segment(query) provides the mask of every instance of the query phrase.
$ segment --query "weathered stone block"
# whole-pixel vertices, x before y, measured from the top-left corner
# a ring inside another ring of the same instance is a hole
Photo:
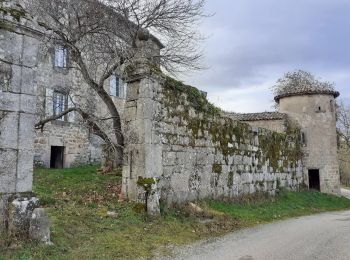
[[[153,119],[157,112],[158,111],[161,109],[158,104],[147,98],[143,98],[145,99],[139,99],[137,103],[137,113],[136,115],[138,119]]]
[[[9,196],[7,195],[0,195],[0,235],[5,234],[6,234],[8,226],[8,200]]]
[[[0,110],[9,111],[15,111],[13,112],[19,111],[19,103],[20,105],[19,99],[19,95],[8,92],[1,92],[0,90]]]
[[[33,151],[34,147],[34,137],[35,135],[34,130],[34,126],[36,118],[36,116],[32,114],[29,114],[21,113],[19,117],[19,128],[18,145],[18,149],[21,149]]]
[[[16,186],[16,192],[29,192],[32,190],[33,176],[33,152],[29,150],[19,150],[18,155],[17,175]]]
[[[16,181],[17,159],[17,151],[13,149],[0,149],[0,166],[1,164],[0,171],[0,193],[11,193],[16,192]]]
[[[43,208],[35,208],[33,212],[30,220],[29,237],[34,240],[36,240],[42,242],[46,244],[50,244],[51,243],[50,238],[49,219],[47,214]]]
[[[4,148],[11,149],[16,149],[18,144],[17,145],[18,129],[18,124],[19,114],[15,112],[0,112],[0,147],[4,149]]]
[[[20,104],[19,111],[22,113],[35,114],[36,112],[36,97],[35,95],[21,94],[20,100]]]
[[[39,202],[37,198],[34,197],[29,199],[27,198],[20,198],[16,199],[10,204],[9,217],[9,228],[10,234],[15,235],[22,235],[26,236],[29,234],[30,220],[34,209],[38,207]]]
[[[162,159],[162,146],[149,144],[150,145],[145,145],[145,173],[144,177],[160,177],[162,174],[162,166],[163,168]]]
[[[160,196],[157,183],[154,184],[153,183],[150,192],[149,190],[147,201],[147,213],[154,216],[160,216]]]
[[[138,97],[141,98],[148,98],[153,99],[155,96],[157,89],[159,89],[160,88],[159,83],[155,80],[150,78],[146,78],[141,81],[142,86],[139,91]]]
[[[23,53],[22,60],[24,64],[28,67],[35,67],[37,64],[37,56],[39,52],[39,47],[38,40],[34,38],[30,37],[25,37],[24,46],[24,47],[26,51],[24,52]]]

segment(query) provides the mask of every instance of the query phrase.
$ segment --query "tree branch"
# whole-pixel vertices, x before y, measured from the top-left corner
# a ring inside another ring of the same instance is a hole
[[[44,126],[48,123],[52,121],[54,121],[64,116],[69,113],[78,110],[75,108],[70,108],[66,110],[57,115],[54,115],[38,122],[35,126],[36,129],[40,129],[43,130]]]
[[[41,129],[42,132],[44,127],[48,122],[54,121],[71,112],[78,112],[86,123],[87,123],[92,132],[103,139],[104,141],[113,147],[117,148],[121,148],[124,146],[117,143],[117,144],[111,141],[111,140],[105,132],[99,126],[95,123],[90,115],[79,108],[74,107],[68,109],[57,115],[52,116],[38,122],[35,126],[36,129]]]

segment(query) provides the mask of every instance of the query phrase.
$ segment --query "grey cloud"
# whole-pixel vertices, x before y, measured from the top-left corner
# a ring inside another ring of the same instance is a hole
[[[188,78],[188,81],[208,91],[220,89],[243,88],[250,85],[257,85],[276,80],[285,72],[296,69],[306,69],[318,75],[331,75],[339,71],[350,71],[350,53],[347,48],[350,44],[350,37],[348,31],[350,23],[350,1],[336,0],[286,0],[282,1],[276,0],[234,0],[222,0],[214,1],[208,0],[207,12],[215,12],[216,15],[206,20],[202,27],[203,33],[211,36],[206,44],[206,62],[210,69]],[[346,91],[346,85],[338,86],[342,91]],[[344,80],[339,84],[346,84]]]

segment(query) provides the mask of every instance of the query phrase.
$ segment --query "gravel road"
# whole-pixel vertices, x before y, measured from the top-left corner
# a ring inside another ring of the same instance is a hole
[[[344,211],[342,212],[335,212],[297,218],[259,226],[239,231],[218,239],[212,239],[204,242],[200,242],[187,247],[175,249],[173,256],[163,259],[210,260],[311,260],[315,259],[320,260],[350,260],[350,211]],[[350,191],[343,190],[346,193],[350,198]]]

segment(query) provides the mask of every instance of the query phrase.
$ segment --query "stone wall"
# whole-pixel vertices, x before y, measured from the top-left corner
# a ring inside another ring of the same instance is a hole
[[[268,192],[272,194],[282,187],[297,189],[303,181],[301,158],[301,148],[298,140],[299,132],[295,129],[289,129],[287,135],[258,128],[254,128],[221,115],[220,111],[208,102],[202,93],[196,89],[169,78],[146,76],[141,76],[130,83],[125,110],[126,124],[126,135],[125,162],[123,174],[123,182],[124,192],[132,199],[143,200],[145,184],[152,182],[153,178],[157,180],[161,200],[171,203],[208,198],[232,197],[259,192]]]
[[[23,236],[29,236],[30,221],[34,208],[38,207],[38,200],[32,195],[34,140],[34,132],[36,100],[36,88],[34,81],[36,75],[37,55],[39,47],[37,36],[36,25],[20,6],[12,1],[0,1],[0,99],[0,235]],[[25,48],[29,52],[22,52]]]
[[[35,145],[35,165],[38,166],[50,167],[50,160],[51,146],[59,146],[64,147],[64,158],[63,160],[65,168],[74,167],[91,163],[99,163],[101,159],[101,140],[97,137],[89,133],[88,129],[77,125],[58,121],[52,123],[46,127],[45,131],[41,132],[40,130],[36,130]]]
[[[12,3],[4,2],[0,6],[0,93],[0,193],[13,193],[30,192],[32,189],[32,178],[33,166],[32,162],[33,154],[33,145],[35,114],[36,101],[34,80],[37,54],[39,45],[32,30],[25,29],[32,26],[31,21],[26,18],[24,12]],[[29,49],[28,53],[21,52],[24,48]]]

